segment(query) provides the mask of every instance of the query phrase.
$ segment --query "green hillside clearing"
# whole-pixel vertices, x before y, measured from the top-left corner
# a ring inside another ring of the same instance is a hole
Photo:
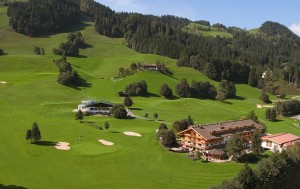
[[[255,110],[259,117],[268,127],[268,133],[287,132],[300,135],[300,129],[295,126],[293,120],[286,118],[274,123],[268,122],[264,119],[264,109],[256,109],[256,104],[261,103],[258,99],[259,90],[242,84],[237,85],[237,93],[241,98],[227,100],[223,103],[215,100],[187,99],[176,98],[168,101],[159,95],[159,89],[163,82],[174,88],[181,78],[187,78],[189,82],[193,80],[210,81],[217,85],[218,83],[210,80],[199,72],[191,68],[180,68],[176,66],[176,60],[166,58],[161,56],[136,53],[125,47],[123,39],[113,39],[101,36],[94,31],[93,23],[86,23],[80,27],[74,28],[74,31],[81,31],[89,47],[80,51],[81,58],[71,57],[67,59],[87,84],[76,89],[57,84],[58,71],[52,59],[60,58],[52,53],[52,48],[57,47],[61,41],[65,41],[68,33],[63,33],[37,38],[33,38],[15,33],[10,29],[6,15],[6,8],[0,7],[0,48],[4,49],[5,55],[0,57],[0,81],[4,81],[8,84],[0,84],[0,139],[1,145],[0,170],[0,184],[21,186],[29,188],[149,188],[206,188],[219,184],[225,179],[230,179],[242,168],[244,164],[232,163],[217,164],[211,163],[195,162],[188,159],[186,154],[172,153],[161,147],[156,139],[155,131],[160,124],[152,120],[135,119],[131,120],[118,120],[110,117],[90,116],[83,119],[93,124],[104,127],[104,121],[111,123],[109,130],[98,130],[84,123],[78,123],[72,111],[82,99],[105,99],[115,103],[122,103],[124,99],[118,96],[118,91],[122,91],[127,84],[141,80],[147,81],[150,97],[133,97],[133,112],[140,116],[149,113],[149,118],[153,118],[153,113],[158,113],[158,119],[171,123],[179,119],[186,118],[189,113],[197,123],[209,123],[243,118],[251,110]],[[158,60],[165,63],[173,73],[172,77],[155,72],[147,71],[116,80],[111,79],[118,76],[118,68],[123,67],[129,67],[132,62],[149,63],[154,63]],[[37,145],[29,144],[25,139],[26,130],[30,128],[34,121],[38,122],[42,135],[43,144]],[[55,149],[53,144],[60,141],[70,142],[71,151],[60,151]],[[45,49],[46,55],[36,55],[32,52],[35,46]],[[143,137],[132,137],[124,135],[123,131],[131,131],[140,133]],[[115,146],[104,146],[96,140],[103,139],[114,142]],[[230,37],[226,32],[222,37]],[[82,135],[82,141],[77,140]],[[208,35],[220,35],[216,33]]]

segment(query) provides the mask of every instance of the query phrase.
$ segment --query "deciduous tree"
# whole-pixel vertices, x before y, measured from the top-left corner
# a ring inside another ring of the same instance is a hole
[[[243,153],[244,148],[243,141],[237,134],[235,135],[233,135],[229,140],[226,145],[225,149],[228,155],[233,156],[233,160],[237,161],[242,155]]]

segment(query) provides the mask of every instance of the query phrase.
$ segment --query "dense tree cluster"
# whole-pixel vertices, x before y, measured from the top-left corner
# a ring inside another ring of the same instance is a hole
[[[44,55],[45,53],[44,49],[39,47],[34,47],[34,53],[37,55]]]
[[[300,101],[296,100],[287,100],[282,102],[280,101],[276,103],[275,107],[278,114],[283,116],[286,117],[300,114]]]
[[[8,8],[7,14],[9,18],[9,22],[12,27],[16,32],[21,33],[27,35],[37,35],[49,33],[62,31],[70,28],[70,27],[80,23],[80,7],[78,3],[74,0],[28,0],[28,2],[16,2],[11,4]]]
[[[225,181],[218,187],[213,187],[213,189],[227,189],[231,188],[242,189],[258,189],[262,188],[273,189],[297,189],[300,184],[300,168],[299,149],[299,143],[295,143],[297,144],[289,150],[281,153],[274,153],[269,157],[265,159],[260,160],[255,168],[251,169],[246,163],[245,168],[240,171],[237,176],[232,179],[233,180]]]
[[[265,92],[267,91],[263,90],[262,91],[260,95],[259,99],[263,101],[261,102],[267,103],[271,103],[270,99],[269,101],[269,95]]]
[[[194,122],[190,115],[188,115],[188,117],[184,119],[175,121],[173,124],[173,128],[174,128],[176,132],[178,132],[182,131],[186,129],[190,126],[194,124]]]
[[[4,50],[0,48],[0,57],[4,52]]]
[[[110,110],[109,114],[110,113],[113,116],[118,119],[126,119],[127,117],[127,112],[124,106],[122,105],[114,105]]]
[[[236,88],[233,82],[230,82],[226,80],[222,80],[222,82],[221,80],[219,84],[220,88],[220,92],[223,93],[225,98],[232,98],[236,96]]]
[[[274,122],[276,119],[277,113],[276,115],[276,111],[273,107],[272,109],[268,109],[265,111],[265,115],[266,119],[272,122]]]
[[[60,84],[67,85],[76,84],[78,82],[79,78],[79,76],[77,72],[73,70],[72,66],[71,65],[67,60],[65,56],[62,57],[62,58],[55,61],[56,64],[59,70],[59,74],[60,73],[57,79],[57,80]]]
[[[165,125],[167,124],[161,123],[158,130],[156,136],[157,134],[157,138],[164,147],[170,148],[178,146],[178,144],[176,140],[176,136],[172,131],[168,130],[167,126]]]
[[[217,94],[216,89],[214,85],[207,81],[206,82],[198,81],[192,81],[191,87],[188,83],[186,79],[182,79],[179,83],[176,84],[175,88],[175,92],[181,97],[190,97],[208,99],[215,99],[215,98]]]
[[[80,31],[76,33],[69,33],[67,38],[67,42],[61,42],[58,49],[56,48],[53,49],[53,52],[58,55],[74,56],[78,56],[79,54],[79,48],[83,48],[86,44],[85,45],[84,39]]]
[[[142,81],[135,82],[130,84],[126,86],[125,87],[125,93],[131,96],[144,96],[148,94],[148,89],[146,81],[142,80]]]

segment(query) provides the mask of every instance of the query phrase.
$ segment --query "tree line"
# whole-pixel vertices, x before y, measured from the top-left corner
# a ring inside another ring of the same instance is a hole
[[[84,48],[86,45],[83,37],[80,31],[75,33],[69,33],[67,37],[67,42],[61,42],[58,48],[53,48],[53,53],[59,55],[74,56],[78,56],[79,54],[79,48]]]
[[[73,70],[72,65],[68,62],[66,56],[62,56],[61,58],[55,61],[55,63],[57,66],[59,71],[59,75],[57,79],[57,80],[60,84],[67,85],[73,85],[77,83],[79,79],[79,75],[78,75],[77,71]]]
[[[9,5],[7,12],[9,19],[9,23],[16,32],[21,33],[27,35],[40,35],[50,33],[63,31],[81,22],[80,15],[80,5],[73,0],[29,0],[25,2],[15,2]]]
[[[298,142],[292,148],[281,153],[276,152],[267,158],[260,160],[255,168],[253,169],[248,166],[246,163],[244,167],[232,180],[227,180],[223,182],[220,186],[216,187],[212,187],[212,189],[227,189],[231,188],[242,189],[257,189],[261,188],[274,189],[295,189],[299,187],[300,183],[300,143]]]
[[[299,66],[300,52],[299,48],[300,44],[300,38],[294,34],[286,27],[278,23],[268,21],[262,24],[258,31],[253,34],[245,30],[235,27],[226,27],[219,23],[213,25],[221,30],[225,30],[233,35],[232,38],[210,37],[195,35],[182,31],[182,28],[192,22],[188,19],[169,15],[160,17],[151,15],[146,15],[135,13],[117,13],[109,8],[91,0],[30,0],[27,2],[17,2],[10,5],[8,9],[8,15],[10,18],[10,23],[14,30],[20,33],[26,34],[30,33],[42,34],[61,31],[77,24],[84,20],[94,21],[95,30],[100,34],[110,37],[124,37],[126,46],[138,52],[156,54],[178,59],[178,66],[185,66],[192,67],[202,72],[212,79],[219,81],[225,79],[233,82],[248,83],[252,86],[257,86],[259,78],[263,72],[269,68],[274,72],[273,77],[293,83],[298,86],[300,82]],[[199,23],[210,26],[210,22],[198,21]]]

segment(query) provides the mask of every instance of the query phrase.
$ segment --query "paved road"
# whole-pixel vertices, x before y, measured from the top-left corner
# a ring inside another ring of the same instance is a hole
[[[133,113],[130,109],[126,109],[127,113],[127,116],[130,116],[134,118],[142,119],[147,120],[151,120],[156,122],[163,123],[171,125],[172,124],[164,121],[151,119],[143,117],[138,116]]]

